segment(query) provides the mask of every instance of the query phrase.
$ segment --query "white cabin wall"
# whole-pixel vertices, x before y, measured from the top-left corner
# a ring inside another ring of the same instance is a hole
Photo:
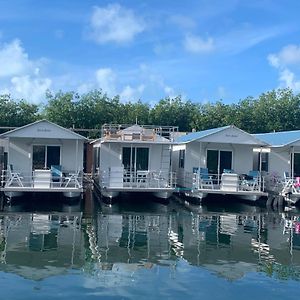
[[[116,143],[102,143],[100,147],[100,158],[99,156],[100,162],[100,171],[106,171],[106,172],[112,167],[121,167],[122,165],[122,158],[121,145]]]
[[[206,165],[206,153],[204,150],[204,145],[202,142],[201,147],[201,156],[200,153],[200,143],[198,142],[191,142],[186,145],[185,164],[185,172],[191,173],[193,172],[193,168],[205,167]]]
[[[149,164],[148,166],[149,170],[153,171],[157,171],[160,170],[161,157],[162,153],[162,145],[150,145],[149,148]]]
[[[289,174],[291,170],[290,159],[290,148],[285,148],[281,147],[283,148],[272,148],[270,153],[269,154],[269,174],[275,174],[281,177],[283,177],[283,173],[285,172],[289,172]]]
[[[77,163],[76,160],[76,140],[64,140],[62,141],[61,150],[61,164],[64,170],[68,171],[72,171],[83,170],[83,152],[84,144],[82,140],[78,140],[78,144]]]
[[[233,150],[234,148],[233,155],[233,163],[232,168],[236,174],[247,174],[250,172],[249,171],[253,170],[253,148],[252,146],[244,145],[233,145]]]
[[[149,170],[153,171],[157,171],[156,172],[160,170],[164,172],[168,172],[169,171],[170,159],[170,153],[171,153],[169,149],[170,145],[164,145],[160,144],[158,145],[150,145],[149,150]],[[164,151],[163,153],[163,149],[164,147]]]
[[[10,139],[8,147],[9,154],[8,155],[8,164],[12,165],[14,171],[20,172],[24,174],[29,173],[31,173],[31,151],[32,147],[30,143],[30,139]]]
[[[20,138],[15,139],[11,138],[9,144],[9,148],[8,163],[13,165],[14,170],[19,172],[26,173],[31,172],[32,168],[32,145],[56,145],[61,147],[61,163],[63,170],[72,171],[76,171],[76,166],[79,170],[83,170],[83,141],[78,139],[78,145],[77,164],[76,161],[76,140],[64,140],[42,139]]]

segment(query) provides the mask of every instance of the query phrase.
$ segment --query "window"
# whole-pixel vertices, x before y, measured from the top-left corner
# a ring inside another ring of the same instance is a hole
[[[208,172],[211,174],[222,174],[224,169],[232,169],[232,151],[214,150],[207,150],[207,164]]]
[[[60,165],[60,146],[53,146],[37,145],[33,145],[32,164],[33,170],[36,169],[42,169],[51,168],[52,165]]]
[[[268,172],[268,165],[269,157],[269,153],[261,153],[261,170],[264,171]]]
[[[294,153],[294,175],[295,177],[299,177],[300,175],[300,153]]]
[[[261,160],[261,171],[269,172],[268,171],[269,153],[266,153],[262,152],[260,153],[254,153],[253,160],[253,170],[259,171],[260,169],[260,158]]]
[[[149,148],[135,147],[123,147],[122,154],[122,162],[124,166],[125,169],[130,170],[148,170],[149,158]]]
[[[185,150],[179,150],[179,168],[184,168],[185,162]]]

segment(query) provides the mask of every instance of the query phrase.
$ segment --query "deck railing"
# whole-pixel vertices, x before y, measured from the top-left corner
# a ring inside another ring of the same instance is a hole
[[[125,172],[117,171],[103,171],[99,173],[99,182],[101,187],[114,188],[122,188],[147,189],[158,189],[171,188],[175,189],[176,185],[176,172],[150,171],[140,171],[123,171]]]
[[[175,135],[178,131],[178,126],[167,126],[145,125],[137,125],[143,129],[142,133],[137,133],[124,131],[123,130],[133,125],[131,124],[103,124],[101,131],[101,137],[106,139],[121,140],[133,139],[136,140],[154,140],[156,136],[160,136],[168,139],[172,141],[175,137]]]
[[[237,179],[230,183],[226,185],[224,179],[222,182],[222,174],[209,174],[204,177],[206,178],[201,178],[200,174],[189,172],[184,172],[183,178],[179,178],[182,183],[183,181],[183,187],[187,189],[194,190],[208,189],[217,190],[240,191],[254,191],[261,192],[265,191],[265,177],[261,176],[256,178],[251,178],[244,175],[246,174],[232,174],[237,175]]]
[[[50,188],[48,189],[55,188],[59,189],[72,188],[82,188],[83,178],[83,173],[70,170],[65,170],[62,172],[62,176],[52,176],[50,170],[41,175],[34,171],[32,172],[12,172],[8,170],[2,170],[1,175],[1,187],[5,189],[9,187],[24,188],[44,188],[42,189]]]

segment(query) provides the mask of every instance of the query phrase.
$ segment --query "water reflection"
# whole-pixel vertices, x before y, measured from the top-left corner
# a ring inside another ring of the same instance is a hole
[[[168,205],[157,203],[148,204],[146,210],[141,204],[121,203],[111,207],[103,203],[99,206],[95,202],[83,206],[79,203],[62,205],[57,212],[27,211],[18,206],[9,206],[0,216],[0,271],[13,273],[32,280],[39,280],[75,271],[85,278],[93,279],[93,287],[101,286],[110,287],[128,283],[134,280],[141,280],[148,278],[163,280],[165,274],[158,270],[167,270],[169,278],[184,271],[200,272],[204,271],[230,281],[240,279],[251,273],[263,274],[275,279],[287,279],[300,280],[300,216],[295,212],[271,213],[252,207],[244,207],[240,210],[214,212],[211,207],[187,208],[172,202]],[[83,210],[88,207],[89,212]]]
[[[81,228],[82,212],[70,214],[56,213],[51,214],[39,213],[5,214],[0,216],[1,248],[1,260],[0,269],[7,272],[12,272],[29,279],[39,280],[51,276],[65,273],[65,270],[69,268],[80,268],[84,262],[84,257],[82,256],[83,248],[83,235]]]

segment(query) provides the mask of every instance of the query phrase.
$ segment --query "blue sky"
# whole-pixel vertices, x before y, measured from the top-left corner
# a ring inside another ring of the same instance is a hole
[[[291,87],[296,93],[300,91],[300,1],[296,0],[187,0],[183,1],[175,0],[122,0],[118,1],[66,0],[36,1],[24,0],[0,0],[0,94],[9,93],[16,98],[24,98],[33,103],[39,103],[45,100],[45,90],[58,91],[75,91],[82,93],[101,88],[110,96],[118,94],[123,102],[140,100],[153,104],[167,96],[173,97],[179,95],[195,102],[213,102],[222,99],[224,103],[234,103],[248,96],[255,96],[272,89],[282,87]]]

